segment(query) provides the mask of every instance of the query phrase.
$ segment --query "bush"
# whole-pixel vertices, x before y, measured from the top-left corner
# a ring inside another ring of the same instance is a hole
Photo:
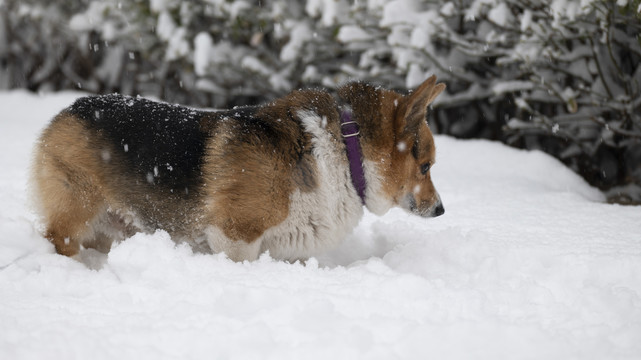
[[[527,0],[374,0],[353,2],[345,0],[308,0],[303,4],[295,0],[233,1],[123,0],[50,2],[45,0],[5,0],[0,6],[0,88],[22,87],[41,92],[77,88],[100,93],[116,92],[154,96],[168,101],[203,106],[225,107],[267,101],[298,87],[319,86],[333,88],[350,79],[359,79],[398,89],[412,88],[433,73],[449,87],[433,106],[430,126],[437,131],[464,138],[480,137],[500,140],[517,147],[541,149],[556,156],[619,202],[641,201],[641,174],[640,63],[641,59],[639,1]]]

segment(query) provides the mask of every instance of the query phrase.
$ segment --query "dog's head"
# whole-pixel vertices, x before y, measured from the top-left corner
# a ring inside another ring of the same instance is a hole
[[[398,93],[363,83],[352,83],[339,89],[339,95],[351,106],[358,121],[361,126],[360,133],[363,140],[363,153],[366,163],[373,163],[377,170],[377,177],[367,179],[366,203],[368,208],[375,213],[381,215],[393,206],[398,206],[414,214],[425,217],[434,217],[444,214],[444,208],[439,195],[431,180],[431,170],[435,163],[435,146],[433,137],[426,120],[427,107],[445,88],[445,84],[436,84],[436,76],[431,76],[414,91],[405,96]]]
[[[427,107],[445,88],[444,83],[437,84],[433,75],[407,96],[362,83],[352,83],[339,90],[341,97],[347,100],[354,110],[355,115],[361,125],[361,135],[364,139],[363,150],[365,160],[374,163],[377,169],[378,179],[368,179],[368,194],[373,195],[366,200],[369,210],[381,215],[393,206],[398,206],[414,214],[425,217],[434,217],[444,214],[444,207],[431,179],[431,170],[435,163],[435,146],[433,137],[426,120]]]
[[[436,84],[436,77],[432,76],[424,82],[414,91],[410,94],[396,99],[396,108],[394,120],[395,143],[392,149],[391,161],[386,189],[396,205],[414,214],[424,217],[435,217],[444,214],[444,208],[440,197],[431,180],[431,170],[435,163],[436,150],[433,136],[428,126],[426,117],[427,107],[445,88],[444,83]]]

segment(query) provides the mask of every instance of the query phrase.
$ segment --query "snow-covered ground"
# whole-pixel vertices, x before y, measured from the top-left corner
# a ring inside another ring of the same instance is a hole
[[[488,141],[463,141],[437,136],[438,158],[432,176],[447,208],[443,217],[426,220],[394,210],[382,217],[367,214],[352,236],[339,248],[301,265],[275,261],[266,256],[253,263],[233,263],[221,255],[194,254],[188,247],[175,245],[166,233],[139,234],[117,245],[106,258],[88,252],[87,261],[105,261],[101,269],[94,271],[82,263],[55,254],[51,245],[38,234],[40,228],[27,205],[27,174],[31,148],[40,130],[58,110],[70,104],[78,94],[68,93],[39,96],[18,92],[0,93],[0,325],[0,359],[512,359],[641,359],[641,208],[605,204],[601,194],[555,160],[539,152],[519,151]]]

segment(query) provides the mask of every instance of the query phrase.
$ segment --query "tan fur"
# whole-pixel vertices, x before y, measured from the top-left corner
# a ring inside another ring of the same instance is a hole
[[[53,243],[58,253],[70,256],[77,254],[79,250],[79,240],[88,228],[84,225],[93,219],[103,205],[101,201],[101,191],[103,187],[96,175],[100,172],[93,157],[94,151],[94,145],[90,143],[89,136],[81,125],[72,117],[63,113],[57,117],[50,127],[43,133],[36,154],[35,176],[37,183],[36,190],[47,225],[46,237]]]
[[[316,186],[316,165],[312,158],[309,134],[303,133],[284,125],[280,128],[279,143],[244,144],[229,150],[229,136],[237,130],[232,128],[219,129],[220,136],[215,137],[208,147],[208,159],[205,168],[206,185],[205,194],[208,204],[206,221],[222,230],[226,236],[234,240],[255,241],[267,229],[283,221],[288,215],[290,194],[296,189],[306,192],[312,191]],[[263,117],[283,120],[289,117],[292,108],[302,108],[308,105],[312,95],[318,108],[331,108],[332,98],[325,93],[308,93],[295,92],[274,102],[257,113],[257,117]],[[305,155],[300,160],[295,158],[291,146],[300,140],[301,150]]]
[[[293,250],[280,252],[291,259],[299,258],[307,249],[323,248],[312,244],[318,236],[335,236],[330,227],[349,229],[357,223],[360,205],[355,190],[348,180],[337,184],[327,174],[345,174],[348,168],[340,126],[340,109],[335,99],[325,91],[301,90],[256,109],[252,119],[244,122],[234,117],[234,112],[200,112],[197,125],[206,137],[200,180],[195,187],[180,189],[153,185],[154,177],[148,174],[146,179],[133,172],[121,144],[71,110],[61,112],[43,133],[36,147],[33,174],[36,195],[46,227],[45,235],[54,245],[58,253],[70,256],[76,255],[83,245],[107,252],[112,241],[126,238],[138,231],[152,231],[157,228],[165,229],[178,241],[185,240],[197,247],[205,240],[212,251],[224,251],[235,261],[255,259],[259,253],[268,249],[278,254],[282,244],[291,244]],[[360,129],[360,142],[370,184],[366,205],[372,210],[387,209],[373,203],[397,205],[421,216],[439,216],[440,199],[431,181],[430,173],[421,174],[421,165],[435,162],[434,140],[425,120],[426,108],[445,87],[432,76],[408,96],[360,83],[351,83],[339,89],[340,102],[350,106]],[[334,224],[327,213],[317,216],[314,211],[330,211],[347,218]],[[301,210],[303,206],[323,206],[327,208]],[[331,158],[334,163],[318,163]],[[344,196],[326,200],[326,196]]]

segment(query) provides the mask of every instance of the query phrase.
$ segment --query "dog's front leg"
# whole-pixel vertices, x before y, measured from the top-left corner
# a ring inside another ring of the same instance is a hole
[[[218,228],[214,226],[211,226],[205,231],[208,245],[214,253],[219,253],[223,252],[232,260],[236,262],[241,262],[246,260],[251,261],[256,260],[260,254],[261,246],[263,240],[262,236],[250,242],[242,240],[233,240],[228,237]]]

